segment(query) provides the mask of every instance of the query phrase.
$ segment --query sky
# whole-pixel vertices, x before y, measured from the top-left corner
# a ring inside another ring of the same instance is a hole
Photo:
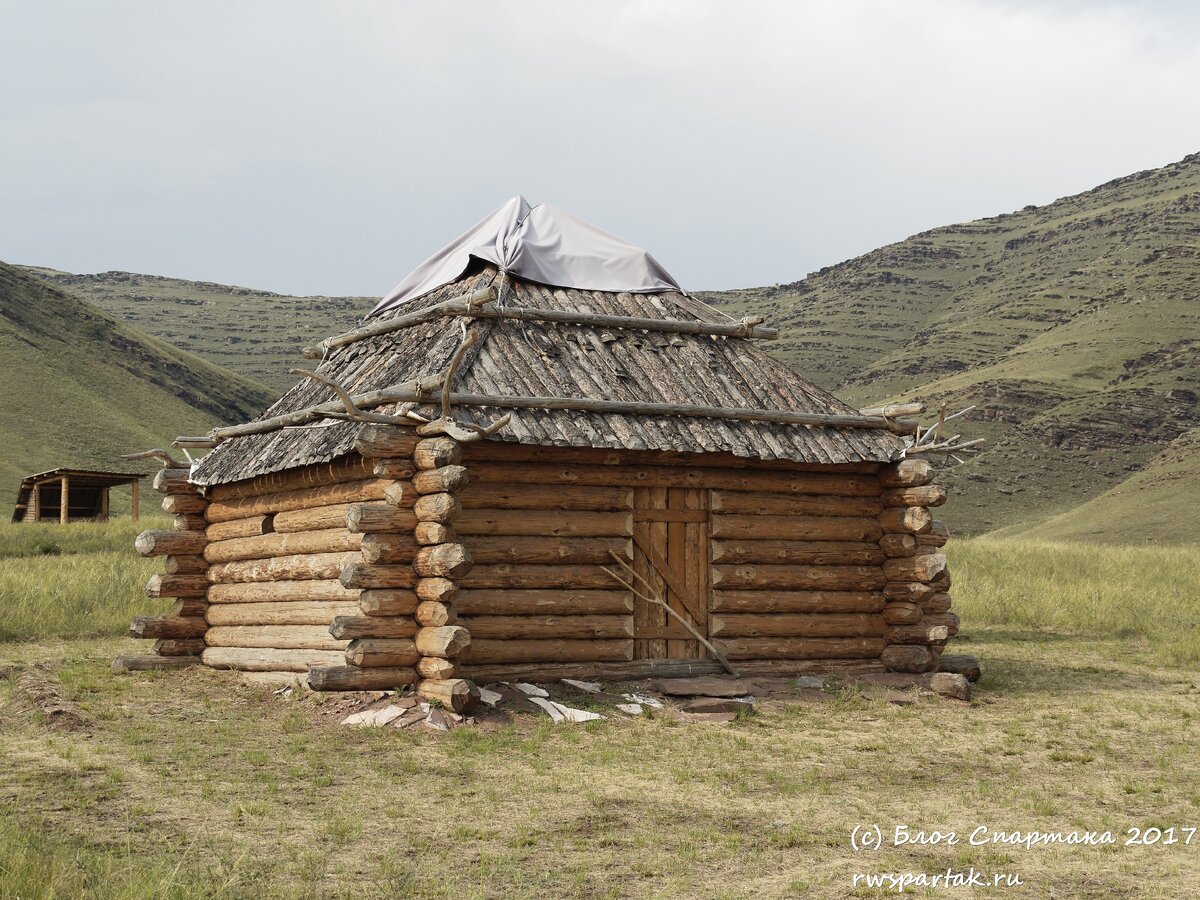
[[[419,3],[402,0],[205,2],[0,2],[0,259],[78,272],[121,270],[235,284],[295,294],[382,295],[423,259],[516,193],[561,207],[648,250],[689,290],[722,289],[784,282],[926,229],[1047,202],[1200,150],[1200,3],[989,0],[750,0],[642,0]]]

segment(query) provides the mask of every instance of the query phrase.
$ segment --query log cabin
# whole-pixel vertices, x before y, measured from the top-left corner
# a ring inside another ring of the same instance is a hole
[[[175,445],[213,448],[193,467],[165,468],[155,480],[178,530],[141,534],[138,552],[167,557],[167,570],[148,585],[149,595],[178,598],[170,615],[135,620],[133,634],[153,639],[164,666],[190,663],[304,679],[316,690],[416,687],[422,695],[459,709],[476,683],[501,679],[632,678],[664,674],[932,671],[958,623],[950,608],[945,528],[931,512],[947,499],[906,407],[854,410],[756,347],[777,334],[758,319],[734,320],[683,292],[649,255],[553,210],[515,200],[416,270],[358,326],[304,352],[316,366],[260,418]]]

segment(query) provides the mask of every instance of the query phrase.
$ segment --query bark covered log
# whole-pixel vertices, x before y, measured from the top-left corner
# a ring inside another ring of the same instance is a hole
[[[168,555],[193,555],[202,554],[207,542],[207,538],[204,533],[192,531],[183,532],[160,530],[149,530],[141,532],[135,540],[135,548],[139,554],[145,557]]]
[[[945,503],[948,495],[944,486],[935,484],[929,484],[924,486],[914,487],[895,488],[884,491],[880,498],[885,507],[938,507]]]
[[[224,647],[313,650],[345,650],[347,641],[332,638],[325,625],[229,625],[209,627],[205,636],[206,644],[211,647]]]
[[[448,465],[437,468],[419,471],[413,476],[412,485],[417,494],[431,494],[443,492],[454,493],[461,490],[467,486],[469,479],[468,470],[460,465]]]
[[[413,557],[412,568],[419,577],[445,577],[455,579],[460,578],[469,572],[474,564],[472,556],[462,544],[442,544],[420,548]]]
[[[633,506],[633,490],[627,487],[539,485],[534,484],[516,485],[472,483],[460,493],[463,509],[483,509],[506,510],[518,509],[539,510],[614,511],[631,510]]]
[[[460,625],[421,628],[416,633],[416,645],[419,652],[424,656],[453,659],[461,655],[472,643],[469,631]]]
[[[882,511],[883,506],[877,497],[842,497],[817,495],[771,494],[730,491],[712,491],[711,509],[715,512],[734,515],[809,516],[861,517],[874,518]]]
[[[359,609],[363,614],[371,616],[406,616],[413,615],[418,605],[419,601],[414,591],[407,589],[370,589],[361,591],[358,596]]]
[[[386,503],[358,503],[350,505],[346,519],[346,526],[353,533],[402,533],[411,532],[416,524],[417,519],[411,510],[394,506]]]
[[[153,598],[173,597],[188,598],[202,598],[206,596],[208,585],[205,574],[181,575],[157,574],[150,577],[145,587],[146,596]]]
[[[936,667],[937,657],[928,647],[921,645],[906,645],[894,644],[886,647],[880,655],[880,662],[891,671],[917,673],[932,671]]]
[[[632,534],[632,516],[625,512],[538,510],[467,509],[461,513],[455,523],[456,531],[462,535],[481,535],[522,536],[543,538],[556,537],[605,537],[628,536]]]
[[[267,514],[311,509],[316,507],[368,501],[383,500],[387,488],[392,482],[387,479],[371,479],[311,488],[306,488],[224,501],[214,501],[208,504],[204,514],[210,523],[221,522]]]
[[[390,617],[352,615],[342,615],[334,618],[328,629],[329,634],[338,640],[364,638],[412,638],[419,630],[413,618],[396,616]]]
[[[712,562],[728,564],[741,563],[774,564],[846,565],[879,565],[888,557],[877,543],[855,542],[769,540],[714,540],[709,543]]]
[[[207,598],[209,604],[308,601],[358,601],[359,590],[346,588],[337,580],[325,579],[319,580],[235,583],[233,584],[213,584],[209,586]]]
[[[932,527],[933,518],[929,510],[923,507],[897,507],[886,509],[878,517],[879,524],[884,532],[891,533],[903,533],[920,534],[927,533]]]
[[[714,588],[722,590],[753,589],[810,590],[843,590],[862,591],[882,588],[887,580],[878,566],[733,565],[714,565],[711,571],[711,582]]]
[[[363,427],[358,434],[355,441],[355,450],[364,457],[372,458],[383,457],[411,457],[422,438],[416,434],[414,430],[383,424],[370,423]]]
[[[157,640],[153,646],[152,652],[161,656],[199,656],[207,646],[203,638],[166,638]]]
[[[421,658],[412,639],[408,638],[381,639],[377,638],[360,638],[352,641],[346,651],[346,664],[361,667],[408,667],[415,666]]]
[[[458,618],[455,607],[451,604],[434,601],[423,601],[416,608],[414,617],[418,625],[422,627],[432,627],[457,624]]]
[[[481,536],[470,539],[470,552],[477,564],[515,563],[538,564],[607,564],[611,562],[610,552],[617,552],[630,557],[629,539],[620,537],[587,537],[575,538],[541,537]]]
[[[634,637],[634,624],[632,615],[615,615],[591,616],[585,615],[551,616],[526,615],[518,616],[484,615],[465,618],[463,624],[471,633],[473,641],[488,639],[495,640],[534,639],[619,639]]]
[[[912,581],[929,583],[934,580],[945,570],[947,563],[946,557],[941,554],[926,554],[909,557],[893,558],[887,560],[881,568],[888,581]]]
[[[442,680],[426,679],[421,681],[418,686],[418,695],[424,700],[434,702],[456,713],[469,712],[478,701],[478,691],[471,682],[458,678]]]
[[[327,627],[338,615],[356,615],[359,611],[358,604],[351,601],[327,601],[323,602],[305,601],[276,602],[211,604],[204,615],[206,620],[211,626],[260,625],[306,625]]]
[[[140,616],[133,620],[129,633],[131,637],[148,639],[159,638],[179,639],[196,638],[203,638],[208,626],[203,618],[195,617],[151,616]]]
[[[461,503],[455,495],[447,493],[436,493],[419,496],[413,506],[413,511],[416,521],[446,524],[454,523],[458,518],[462,509]]]
[[[887,488],[911,487],[927,485],[934,477],[934,469],[931,463],[926,460],[913,458],[904,460],[881,467],[878,476],[881,484]]]
[[[589,589],[578,590],[539,589],[511,590],[471,589],[461,592],[455,604],[460,615],[545,615],[562,616],[585,615],[624,615],[633,610],[633,596],[626,591]]]
[[[466,666],[508,663],[542,662],[553,663],[588,662],[610,662],[633,660],[634,644],[633,639],[600,640],[543,639],[539,640],[474,640],[461,662]]]
[[[418,469],[427,470],[435,469],[450,465],[459,465],[463,456],[461,444],[452,438],[441,436],[421,440],[414,449],[412,456],[413,461]]]
[[[913,556],[917,551],[919,539],[915,535],[908,533],[889,533],[883,535],[879,540],[879,545],[887,557],[904,557]]]
[[[361,667],[333,664],[314,667],[309,673],[308,680],[309,687],[316,691],[371,691],[396,689],[417,683],[419,677],[413,667]]]
[[[212,583],[230,583],[309,580],[325,580],[339,577],[344,568],[360,563],[361,555],[356,551],[301,554],[262,559],[251,559],[210,565],[207,574],[208,581]]]
[[[290,533],[273,533],[261,536],[237,538],[209,543],[205,548],[204,557],[209,563],[217,563],[307,554],[346,552],[359,549],[363,541],[362,535],[348,532],[344,527],[330,529]]]
[[[896,602],[886,605],[882,614],[885,621],[890,625],[910,625],[920,622],[925,613],[919,604],[908,602]]]
[[[779,614],[758,614],[711,615],[709,623],[710,635],[724,638],[785,636],[796,637],[849,637],[882,636],[888,627],[882,616],[867,614]]]
[[[347,562],[340,572],[340,581],[344,587],[365,590],[395,588],[411,588],[417,583],[417,578],[411,566],[403,565],[372,565],[360,562]]]
[[[375,533],[366,535],[361,540],[360,549],[364,563],[388,565],[411,562],[417,549],[417,543],[411,534],[396,534]]]
[[[883,532],[876,518],[856,517],[830,517],[743,515],[713,515],[711,523],[711,535],[717,538],[751,540],[777,539],[799,541],[876,542]]]
[[[884,595],[878,591],[847,591],[813,590],[807,591],[723,590],[712,592],[712,610],[733,613],[738,612],[767,614],[806,613],[878,613],[885,607]]]
[[[475,566],[458,582],[463,589],[505,589],[509,588],[526,589],[552,588],[595,589],[612,588],[615,584],[614,580],[601,565],[501,565]]]
[[[839,659],[862,658],[866,659],[878,657],[887,644],[882,637],[809,638],[803,637],[760,637],[756,638],[731,638],[714,641],[717,648],[731,660],[773,659],[808,659],[835,658]]]

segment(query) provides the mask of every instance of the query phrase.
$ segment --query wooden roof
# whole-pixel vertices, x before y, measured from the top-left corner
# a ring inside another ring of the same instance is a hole
[[[741,338],[616,329],[560,323],[483,319],[442,318],[335,348],[317,370],[353,393],[375,390],[444,371],[468,328],[479,336],[458,370],[453,389],[460,393],[572,397],[852,415],[857,412]],[[898,459],[906,444],[886,429],[836,428],[710,418],[455,406],[456,417],[484,426],[506,411],[513,419],[493,440],[545,445],[694,452],[726,452],[748,458],[830,464]],[[193,470],[192,480],[199,484],[222,483],[333,459],[351,451],[361,424],[328,419],[316,424],[227,440],[207,455]],[[693,321],[733,321],[719,312],[679,293],[621,294],[554,288],[513,280],[506,303],[514,306]],[[498,276],[491,267],[410,302],[389,315],[400,315],[489,286]],[[334,399],[330,388],[307,379],[291,389],[260,418],[299,410]],[[409,409],[436,417],[436,407],[408,403],[376,408],[374,412],[399,413]]]
[[[25,476],[20,483],[12,521],[20,521],[29,504],[34,485],[57,481],[67,475],[71,487],[94,488],[107,488],[136,482],[147,476],[137,473],[124,473],[68,468],[58,468],[48,471]]]

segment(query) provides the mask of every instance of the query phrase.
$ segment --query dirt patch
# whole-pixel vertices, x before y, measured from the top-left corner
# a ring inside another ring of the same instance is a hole
[[[72,732],[90,731],[91,724],[74,703],[61,695],[57,681],[47,668],[42,666],[35,666],[16,675],[15,682],[19,699],[36,709],[43,717],[46,724],[56,730]]]

